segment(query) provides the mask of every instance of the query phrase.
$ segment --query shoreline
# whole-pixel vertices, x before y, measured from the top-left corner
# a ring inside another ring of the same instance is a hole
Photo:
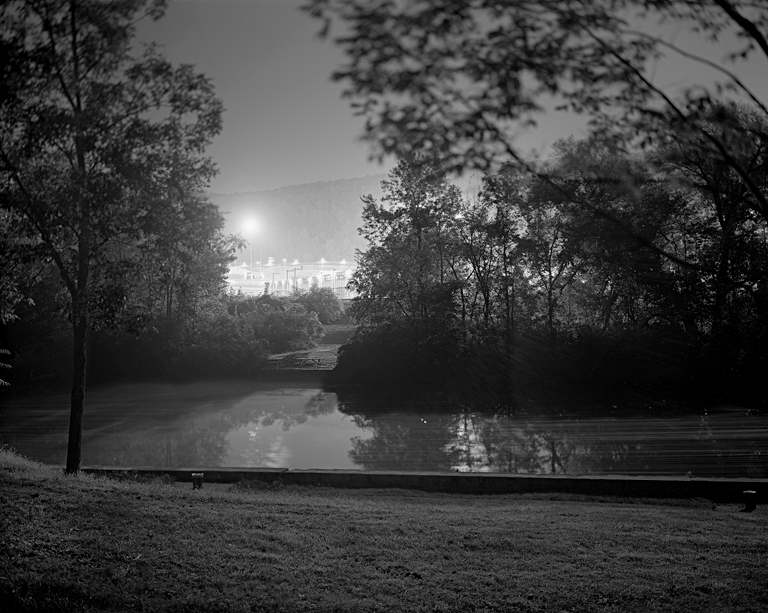
[[[552,493],[591,496],[607,496],[633,498],[706,499],[718,503],[736,503],[744,501],[744,491],[753,491],[756,504],[768,504],[768,479],[700,478],[657,476],[624,476],[602,475],[569,476],[555,475],[527,475],[496,473],[450,473],[419,471],[412,472],[268,468],[201,468],[163,469],[120,467],[90,467],[82,468],[82,473],[113,478],[127,477],[133,480],[170,479],[175,482],[192,483],[192,473],[203,473],[202,488],[207,484],[229,484],[246,482],[346,489],[399,489],[458,494],[497,494]]]

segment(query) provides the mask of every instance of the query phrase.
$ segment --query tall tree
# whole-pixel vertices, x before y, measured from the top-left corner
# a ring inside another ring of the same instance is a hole
[[[686,124],[682,130],[671,130],[661,157],[672,171],[692,192],[697,211],[694,254],[709,290],[709,298],[705,303],[718,362],[727,370],[733,369],[743,354],[742,324],[756,322],[758,327],[750,326],[748,335],[763,337],[768,331],[768,321],[765,317],[766,302],[764,297],[768,289],[768,270],[766,232],[768,228],[768,216],[764,215],[749,185],[754,185],[764,193],[768,193],[768,116],[763,116],[749,107],[717,104],[704,106],[697,121],[702,127],[700,132],[692,132]],[[727,143],[732,157],[742,171],[738,173],[732,165],[713,153],[703,131],[715,134],[719,142]]]
[[[0,7],[0,43],[7,59],[0,111],[0,205],[21,218],[23,231],[56,267],[68,295],[74,347],[67,472],[80,470],[88,327],[94,311],[98,308],[96,286],[109,284],[114,256],[123,245],[165,243],[167,234],[215,171],[212,162],[203,156],[205,147],[220,129],[222,106],[215,96],[210,82],[189,65],[173,66],[151,46],[134,55],[132,38],[137,19],[162,17],[164,0],[8,0]]]
[[[358,268],[353,277],[352,283],[359,295],[354,308],[355,316],[364,324],[377,324],[383,321],[403,321],[417,329],[426,330],[439,321],[440,325],[451,327],[454,323],[456,282],[450,270],[449,260],[455,247],[454,226],[461,199],[458,189],[448,183],[440,170],[423,158],[412,162],[402,160],[382,185],[384,193],[381,205],[371,196],[364,197],[363,226],[361,232],[369,247],[358,255]]]

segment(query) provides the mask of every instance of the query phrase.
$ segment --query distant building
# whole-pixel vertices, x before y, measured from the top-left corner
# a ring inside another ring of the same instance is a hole
[[[354,294],[347,287],[354,270],[346,261],[336,262],[312,262],[301,265],[296,261],[292,264],[274,265],[274,258],[270,258],[266,271],[258,270],[251,270],[247,263],[235,263],[228,267],[226,281],[231,290],[252,296],[266,293],[282,296],[289,296],[294,290],[307,291],[312,287],[329,288],[341,299],[351,299]]]
[[[234,281],[238,281],[247,280],[253,278],[253,273],[245,263],[241,264],[243,265],[234,264],[228,267],[227,278],[228,282]]]

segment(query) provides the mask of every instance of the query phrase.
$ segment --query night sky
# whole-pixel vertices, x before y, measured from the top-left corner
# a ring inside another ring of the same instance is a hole
[[[363,125],[340,96],[343,85],[330,82],[329,74],[344,61],[343,54],[329,42],[317,39],[318,24],[298,10],[300,0],[171,0],[166,16],[158,22],[140,24],[139,40],[160,42],[167,57],[175,62],[191,63],[212,79],[225,108],[224,128],[208,151],[217,163],[220,172],[211,185],[212,192],[231,193],[277,188],[282,186],[355,177],[386,171],[394,164],[391,160],[383,166],[368,161],[368,148],[357,140]],[[518,142],[521,149],[545,154],[554,140],[574,134],[583,137],[584,121],[552,112],[537,130],[525,134]],[[671,91],[709,79],[710,69],[674,59],[652,67],[653,80]],[[763,100],[768,100],[768,66],[764,58],[758,57],[739,73],[756,89]],[[664,31],[664,38],[690,50],[701,51],[705,48],[680,26],[671,26]],[[727,48],[722,43],[706,52],[710,58],[720,60]]]

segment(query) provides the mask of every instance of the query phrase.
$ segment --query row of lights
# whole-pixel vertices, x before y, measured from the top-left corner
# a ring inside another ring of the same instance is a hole
[[[323,258],[318,262],[322,265],[326,265],[326,260]],[[301,263],[295,259],[290,265],[298,265]],[[269,262],[264,266],[271,266],[275,265],[274,262]],[[283,261],[283,266],[287,265],[287,259],[283,258],[282,263]],[[347,264],[346,260],[343,259],[338,263],[343,264]],[[261,261],[257,261],[255,265],[261,265]]]
[[[250,217],[243,220],[242,228],[246,236],[251,236],[257,232],[259,225],[258,221],[254,218]],[[250,266],[253,267],[253,262],[252,258],[253,254],[253,248],[252,241],[249,240],[250,254]],[[326,261],[324,258],[319,261],[320,265],[325,265]],[[292,263],[292,265],[298,265],[299,262],[296,258]],[[287,259],[283,258],[283,266],[287,265]],[[339,263],[346,264],[346,260],[342,259]],[[261,267],[261,261],[257,261],[256,264]],[[272,263],[268,263],[267,266],[273,265]]]

